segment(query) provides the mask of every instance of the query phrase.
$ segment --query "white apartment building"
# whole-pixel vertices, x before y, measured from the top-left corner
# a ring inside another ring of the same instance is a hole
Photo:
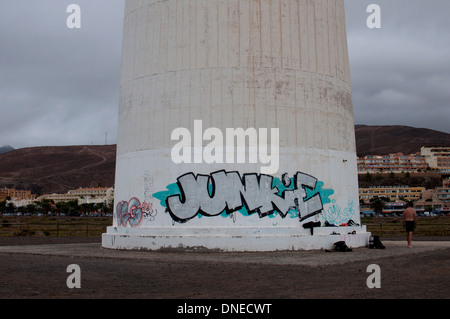
[[[358,157],[357,161],[358,169],[358,173],[373,173],[392,172],[396,173],[409,172],[418,172],[426,170],[428,166],[427,162],[425,161],[425,157],[419,154],[413,154],[405,155],[399,152],[387,155],[368,155],[364,157]]]
[[[442,172],[450,172],[450,146],[425,146],[421,148],[421,155],[423,156],[430,167],[436,169],[440,170]]]

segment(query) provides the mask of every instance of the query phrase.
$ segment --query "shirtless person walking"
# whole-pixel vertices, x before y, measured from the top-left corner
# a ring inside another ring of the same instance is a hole
[[[415,229],[417,220],[416,212],[413,208],[413,203],[409,202],[406,209],[403,212],[403,216],[402,220],[403,222],[403,226],[406,230],[408,247],[411,248],[412,236]]]

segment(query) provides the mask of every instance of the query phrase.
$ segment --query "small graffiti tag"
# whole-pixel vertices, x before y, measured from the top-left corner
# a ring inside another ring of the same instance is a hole
[[[117,217],[119,226],[130,227],[140,227],[144,219],[144,218],[153,221],[157,213],[156,209],[153,209],[152,204],[144,201],[141,205],[140,200],[134,197],[128,201],[123,201],[119,202],[116,206]]]

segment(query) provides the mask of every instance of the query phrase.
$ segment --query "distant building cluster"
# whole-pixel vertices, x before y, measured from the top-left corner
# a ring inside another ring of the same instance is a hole
[[[111,188],[79,188],[75,190],[70,190],[65,194],[48,194],[37,197],[28,190],[18,190],[11,188],[0,188],[0,202],[3,201],[14,204],[15,207],[21,207],[45,200],[43,199],[51,200],[55,203],[77,201],[78,205],[87,204],[102,204],[109,205],[113,203],[114,199],[114,188],[110,187]]]
[[[419,154],[404,155],[403,153],[394,153],[396,154],[382,155],[367,155],[367,156],[358,158],[358,172],[361,173],[379,173],[394,172],[392,173],[420,172],[428,169],[429,166],[424,157]]]
[[[359,173],[412,173],[419,172],[430,169],[436,170],[443,173],[450,173],[450,147],[434,146],[423,146],[420,153],[405,155],[402,153],[395,153],[387,155],[369,155],[362,157],[358,157],[357,161]]]
[[[394,153],[387,155],[370,155],[358,158],[358,174],[371,173],[417,173],[432,170],[441,174],[443,183],[441,187],[437,187],[434,189],[426,189],[422,187],[396,186],[383,186],[359,187],[359,196],[361,204],[361,210],[370,212],[372,202],[377,199],[382,200],[385,204],[384,212],[388,212],[397,211],[404,208],[406,202],[410,201],[414,202],[415,208],[422,211],[431,211],[450,212],[450,147],[446,146],[423,146],[420,153],[407,155],[400,153]]]
[[[18,201],[23,200],[34,200],[36,196],[32,194],[30,190],[17,190],[13,188],[0,188],[0,202],[8,199],[10,200],[14,200]]]
[[[450,146],[427,146],[421,148],[421,155],[423,156],[430,167],[436,169],[441,173],[446,174],[450,173]]]
[[[394,186],[373,186],[375,187],[359,188],[359,198],[364,201],[368,202],[371,199],[376,197],[380,198],[384,198],[392,202],[399,201],[399,200],[406,201],[416,201],[420,199],[425,188],[423,187]]]
[[[42,195],[36,199],[40,201],[43,199],[53,200],[55,203],[62,202],[66,202],[70,201],[77,200],[79,205],[84,204],[98,204],[102,203],[107,204],[112,203],[114,199],[114,188],[81,188],[74,190],[70,190],[65,194],[52,194]]]
[[[404,208],[406,208],[406,203],[410,201],[414,203],[414,207],[417,211],[422,213],[426,212],[430,213],[434,212],[450,214],[450,188],[448,186],[439,187],[435,189],[425,189],[421,187],[409,187],[405,186],[395,187],[375,187],[361,188],[359,191],[361,212],[374,213],[372,201],[379,199],[384,203],[383,213],[401,213]]]

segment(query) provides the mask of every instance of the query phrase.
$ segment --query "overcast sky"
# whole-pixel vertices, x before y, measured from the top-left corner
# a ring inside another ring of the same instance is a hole
[[[106,138],[109,144],[116,143],[124,0],[0,0],[0,145],[10,145],[16,148],[35,146],[62,145],[105,144]],[[381,125],[404,125],[434,129],[450,133],[450,24],[448,20],[450,9],[450,0],[346,0],[348,42],[352,76],[353,98],[356,124]],[[68,15],[66,8],[71,2],[81,6],[81,29],[68,29],[66,23]],[[369,29],[366,24],[368,4],[377,3],[381,8],[381,29]]]

